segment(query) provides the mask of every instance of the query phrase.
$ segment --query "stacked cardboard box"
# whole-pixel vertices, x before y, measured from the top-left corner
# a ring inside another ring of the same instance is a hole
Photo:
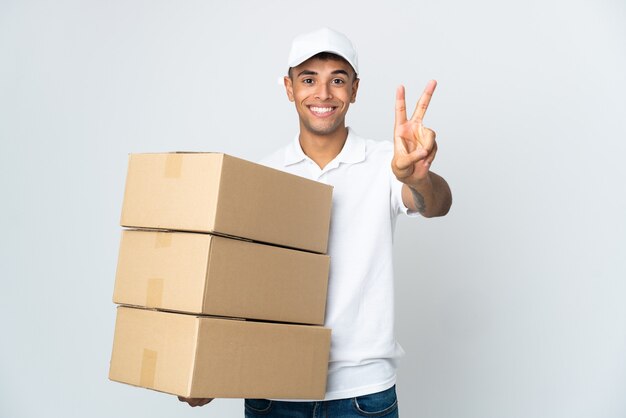
[[[113,380],[187,397],[246,397],[319,399],[324,397],[331,330],[323,328],[329,265],[327,249],[332,187],[219,153],[168,153],[164,154],[134,154],[130,156],[121,223],[126,228],[122,234],[113,301],[119,304],[109,378]]]

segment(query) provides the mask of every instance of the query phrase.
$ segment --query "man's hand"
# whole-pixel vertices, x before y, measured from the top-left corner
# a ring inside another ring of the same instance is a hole
[[[399,86],[396,92],[394,139],[394,156],[392,162],[392,169],[395,176],[402,182],[410,186],[417,186],[427,179],[431,164],[435,157],[437,150],[437,145],[435,139],[435,132],[423,126],[423,119],[437,84],[435,80],[430,80],[426,86],[422,95],[417,103],[415,110],[411,118],[407,120],[406,111],[405,92],[403,86]]]
[[[394,139],[394,155],[392,161],[392,170],[397,179],[403,183],[402,194],[402,200],[406,207],[421,214],[426,217],[443,216],[448,212],[452,202],[451,192],[446,180],[429,170],[437,152],[437,145],[435,139],[435,132],[423,126],[423,119],[437,84],[435,80],[430,80],[417,104],[411,119],[407,120],[404,86],[398,87],[396,95]]]
[[[186,398],[179,396],[178,397],[179,401],[188,403],[191,407],[203,406],[209,403],[214,399],[212,398]]]

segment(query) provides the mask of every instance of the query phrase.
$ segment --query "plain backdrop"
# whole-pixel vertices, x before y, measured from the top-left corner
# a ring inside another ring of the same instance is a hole
[[[219,151],[256,161],[297,134],[297,115],[277,81],[284,73],[291,38],[324,25],[348,34],[360,52],[360,93],[347,121],[362,136],[382,140],[392,139],[395,86],[404,83],[410,108],[430,78],[440,81],[425,121],[438,133],[439,152],[432,169],[449,180],[455,199],[449,216],[438,219],[401,219],[396,230],[397,335],[407,353],[400,363],[398,390],[402,416],[437,418],[623,418],[626,414],[626,200],[624,191],[626,142],[626,3],[622,0],[433,1],[192,1],[0,0],[0,183],[2,192],[0,394],[0,417],[243,417],[242,400],[219,400],[202,408],[190,408],[169,395],[112,382],[107,379],[115,316],[112,294],[120,235],[119,220],[128,152]]]

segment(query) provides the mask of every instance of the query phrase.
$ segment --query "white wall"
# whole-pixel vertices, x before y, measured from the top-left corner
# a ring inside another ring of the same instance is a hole
[[[170,396],[107,381],[115,311],[111,299],[120,233],[119,219],[127,156],[129,152],[183,150],[223,151],[254,160],[292,138],[297,128],[297,116],[275,80],[283,74],[291,37],[325,24],[348,34],[359,47],[362,72],[359,96],[348,121],[363,136],[391,140],[395,85],[405,82],[409,101],[415,102],[428,78],[440,81],[426,120],[438,133],[439,152],[433,169],[446,177],[454,190],[454,208],[446,218],[432,220],[401,220],[396,237],[398,335],[407,352],[398,379],[402,416],[442,418],[616,418],[626,416],[626,233],[623,159],[626,152],[626,4],[622,0],[501,2],[486,0],[358,2],[200,1],[0,1],[0,121],[2,208],[1,272],[0,417],[242,416],[241,400],[219,400],[201,409],[190,409]]]

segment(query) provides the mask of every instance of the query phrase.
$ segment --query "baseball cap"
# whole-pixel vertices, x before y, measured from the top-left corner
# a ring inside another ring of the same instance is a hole
[[[356,49],[352,42],[343,34],[327,27],[323,27],[314,31],[299,35],[293,40],[289,56],[288,63],[289,68],[295,67],[315,55],[322,52],[327,52],[335,54],[345,59],[353,68],[358,75],[358,61]]]

